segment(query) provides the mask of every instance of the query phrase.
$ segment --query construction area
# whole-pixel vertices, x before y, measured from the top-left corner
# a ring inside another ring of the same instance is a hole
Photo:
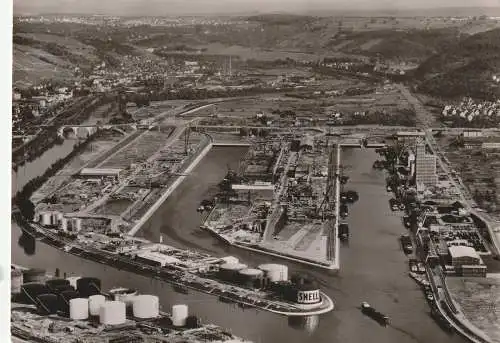
[[[202,227],[216,234],[229,243],[249,248],[253,248],[287,257],[329,266],[333,261],[330,245],[335,244],[331,234],[335,231],[335,187],[337,155],[336,140],[317,132],[300,138],[290,135],[270,136],[264,141],[257,140],[250,148],[247,154],[241,162],[238,171],[230,171],[220,185],[220,192],[211,211]]]

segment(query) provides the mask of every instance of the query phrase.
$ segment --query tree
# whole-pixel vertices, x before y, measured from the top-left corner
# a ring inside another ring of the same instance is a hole
[[[33,203],[32,203],[30,199],[24,198],[21,197],[18,202],[18,206],[21,213],[23,217],[25,217],[27,220],[32,221],[34,217],[35,211],[35,207]]]

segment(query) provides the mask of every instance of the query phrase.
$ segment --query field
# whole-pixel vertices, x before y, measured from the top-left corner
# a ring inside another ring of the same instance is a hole
[[[500,342],[500,279],[486,278],[475,278],[471,279],[463,278],[448,278],[447,282],[453,298],[459,304],[467,319],[480,329],[484,331],[494,342]]]
[[[73,74],[69,69],[70,65],[61,59],[45,51],[25,46],[14,45],[13,50],[13,78],[15,86],[23,87],[38,83],[44,79],[54,79],[64,81],[73,79]]]
[[[166,131],[148,131],[134,141],[128,146],[114,155],[109,159],[100,165],[101,168],[127,168],[133,163],[141,163],[145,161],[165,144],[172,131],[171,129]]]
[[[481,139],[478,144],[469,148],[465,147],[456,146],[456,138],[448,137],[441,137],[438,142],[445,152],[446,156],[454,168],[460,175],[464,183],[468,188],[470,193],[479,206],[497,218],[500,216],[500,194],[498,191],[500,188],[500,152],[497,150],[486,151],[481,148]]]

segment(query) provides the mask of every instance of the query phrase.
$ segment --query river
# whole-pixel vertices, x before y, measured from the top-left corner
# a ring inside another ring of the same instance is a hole
[[[215,147],[146,223],[140,234],[158,242],[161,234],[164,242],[175,246],[195,249],[219,256],[232,255],[239,257],[245,264],[256,265],[264,262],[277,261],[287,264],[292,271],[307,273],[318,279],[322,289],[336,302],[336,309],[328,314],[307,319],[307,324],[255,309],[241,309],[237,306],[218,302],[216,297],[192,291],[187,295],[177,293],[166,283],[136,275],[75,257],[37,242],[35,255],[26,255],[17,243],[20,235],[17,226],[12,231],[12,258],[14,263],[34,267],[48,268],[53,272],[56,267],[69,274],[101,277],[104,289],[119,285],[137,288],[143,293],[158,294],[163,307],[167,310],[175,303],[187,303],[191,312],[204,320],[229,328],[237,335],[262,343],[285,342],[290,343],[315,342],[359,343],[364,341],[390,343],[421,342],[452,343],[465,342],[461,337],[446,335],[430,317],[428,306],[420,289],[407,275],[407,260],[400,248],[398,237],[404,230],[400,217],[392,213],[388,206],[389,195],[385,191],[384,173],[370,168],[377,155],[373,150],[349,149],[343,151],[343,162],[351,179],[345,188],[357,190],[361,199],[350,208],[349,222],[351,235],[349,244],[341,247],[341,271],[337,274],[311,268],[227,246],[199,228],[201,217],[196,211],[201,199],[208,197],[213,193],[229,167],[236,168],[238,159],[246,152],[244,148]],[[391,326],[384,328],[363,315],[357,307],[365,300],[391,317]]]
[[[19,191],[31,180],[41,175],[55,162],[60,159],[65,157],[72,152],[74,147],[78,142],[78,140],[72,139],[65,139],[61,145],[56,145],[44,152],[41,156],[34,160],[18,167],[17,172],[13,170],[11,172],[11,190],[13,195]]]

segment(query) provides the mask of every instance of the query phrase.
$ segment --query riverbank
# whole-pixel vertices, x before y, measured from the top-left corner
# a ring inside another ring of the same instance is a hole
[[[201,255],[193,259],[198,261],[196,269],[192,269],[178,267],[174,264],[168,264],[163,267],[133,259],[134,252],[132,249],[128,254],[119,253],[121,247],[116,247],[116,252],[109,251],[109,245],[93,241],[84,244],[66,239],[44,228],[28,222],[18,214],[14,218],[23,231],[38,240],[71,254],[99,263],[169,282],[175,285],[189,288],[211,295],[227,297],[240,304],[287,316],[303,316],[323,314],[334,310],[334,303],[326,294],[322,293],[321,300],[314,309],[303,308],[300,304],[274,298],[268,298],[269,294],[240,287],[235,284],[227,284],[220,280],[208,278],[206,276],[195,271],[210,267],[208,261],[211,257],[207,255]],[[163,246],[163,248],[172,251],[177,251],[174,247]],[[212,258],[212,263],[220,260],[217,258]],[[205,256],[206,262],[201,261],[201,256]],[[193,255],[188,250],[185,255]],[[190,261],[185,261],[186,265],[191,265]],[[182,255],[184,252],[179,251]]]
[[[188,316],[188,312],[181,320],[175,319],[168,313],[161,311],[157,295],[146,295],[147,301],[156,296],[156,314],[154,304],[149,308],[149,312],[144,318],[144,312],[139,320],[135,315],[135,304],[134,308],[134,316],[131,312],[125,315],[123,323],[118,325],[107,325],[91,317],[75,320],[68,318],[68,308],[61,304],[56,313],[45,315],[37,312],[37,305],[25,302],[19,294],[13,294],[11,309],[11,334],[17,338],[46,343],[58,340],[67,343],[77,343],[84,337],[94,340],[97,335],[104,341],[121,340],[131,336],[141,336],[146,342],[159,339],[174,343],[197,343],[204,341],[204,337],[210,336],[219,342],[238,343],[252,343],[233,335],[229,330],[210,324],[201,323],[196,314]],[[111,294],[100,289],[96,291],[108,300],[116,300],[116,298]],[[64,326],[66,330],[49,330],[49,335],[45,334],[46,328]],[[58,295],[58,291],[50,289],[52,294]],[[53,277],[46,274],[45,279],[49,280]],[[71,281],[67,280],[68,286],[77,287],[70,285]],[[136,294],[141,297],[141,292]],[[137,301],[143,300],[137,297]]]
[[[281,147],[279,156],[275,164],[274,171],[284,164],[284,169],[278,181],[263,186],[259,195],[268,201],[270,207],[266,215],[265,224],[260,224],[264,228],[260,235],[254,232],[250,233],[244,229],[239,229],[241,217],[252,218],[252,214],[245,213],[261,205],[267,206],[261,200],[253,202],[247,201],[249,205],[245,205],[241,203],[227,204],[217,204],[212,208],[200,227],[228,245],[265,255],[276,257],[314,267],[336,272],[340,268],[339,259],[339,244],[338,235],[340,200],[340,156],[341,148],[338,144],[333,147],[324,162],[327,172],[324,178],[319,178],[315,186],[319,189],[319,195],[325,197],[320,207],[325,205],[323,215],[327,212],[330,219],[323,218],[320,222],[316,220],[314,225],[300,224],[293,222],[285,229],[283,223],[283,200],[286,196],[289,181],[288,172],[291,157],[286,146]],[[251,199],[251,189],[258,193],[259,186],[233,184],[233,190],[237,186],[248,187],[248,199]],[[283,162],[282,156],[287,155],[287,162]]]
[[[465,343],[460,335],[450,335],[439,327],[429,314],[429,308],[421,291],[407,275],[407,262],[397,239],[401,233],[402,227],[400,218],[393,216],[387,205],[389,198],[385,190],[385,180],[382,172],[372,170],[372,164],[377,155],[370,149],[343,149],[343,164],[353,166],[348,171],[350,179],[348,188],[359,192],[360,199],[351,209],[348,219],[350,230],[349,242],[340,242],[342,269],[338,275],[290,261],[288,265],[291,272],[305,274],[317,280],[323,292],[335,301],[335,310],[318,317],[287,317],[254,308],[241,308],[235,303],[220,302],[217,297],[190,289],[187,294],[179,292],[170,283],[81,258],[52,247],[40,241],[36,241],[36,248],[26,253],[18,243],[20,231],[13,223],[12,236],[12,260],[16,263],[32,267],[58,269],[69,275],[91,275],[101,279],[104,286],[108,288],[120,285],[140,290],[144,293],[159,294],[162,306],[170,306],[174,303],[185,303],[206,322],[215,323],[257,343],[287,342],[292,343],[315,343],[334,342],[357,343],[365,341],[396,343],[435,342],[446,343]],[[138,234],[158,243],[162,236],[164,242],[180,248],[206,252],[216,256],[234,255],[244,263],[252,265],[267,263],[283,263],[282,259],[228,246],[216,240],[209,234],[198,227],[202,218],[197,210],[200,200],[212,197],[217,190],[217,185],[227,172],[228,164],[231,169],[237,168],[239,159],[247,152],[245,148],[218,148],[210,151],[208,155],[162,205]],[[391,317],[391,325],[384,329],[362,314],[358,308],[361,301],[367,301]]]

